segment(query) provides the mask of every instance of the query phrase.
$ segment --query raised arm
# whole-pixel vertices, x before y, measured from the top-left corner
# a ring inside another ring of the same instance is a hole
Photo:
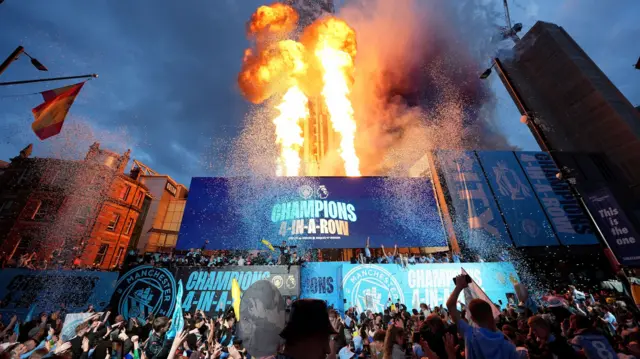
[[[446,303],[448,311],[453,321],[457,324],[460,319],[461,319],[461,315],[457,308],[456,303],[457,305],[458,298],[463,289],[469,285],[466,280],[466,276],[461,274],[455,277],[455,282],[456,286],[448,299]]]

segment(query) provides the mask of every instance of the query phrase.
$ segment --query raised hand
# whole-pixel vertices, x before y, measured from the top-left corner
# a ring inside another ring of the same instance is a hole
[[[88,352],[90,348],[89,347],[89,339],[88,337],[84,337],[82,341],[82,348],[83,352],[87,353]]]

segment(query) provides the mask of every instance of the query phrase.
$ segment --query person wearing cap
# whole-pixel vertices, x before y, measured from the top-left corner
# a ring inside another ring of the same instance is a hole
[[[277,356],[278,359],[324,359],[330,354],[329,358],[335,358],[335,351],[332,351],[332,346],[330,342],[332,336],[337,334],[329,320],[328,309],[324,301],[313,299],[303,299],[293,302],[291,309],[290,319],[280,335],[285,341],[283,353]]]

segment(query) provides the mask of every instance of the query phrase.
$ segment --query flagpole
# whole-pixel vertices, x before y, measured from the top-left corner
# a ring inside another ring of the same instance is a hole
[[[24,84],[42,82],[47,82],[65,80],[73,79],[88,78],[96,78],[99,76],[96,74],[88,74],[86,75],[72,76],[62,77],[50,78],[30,80],[17,81],[7,82],[0,82],[0,86],[4,86]]]

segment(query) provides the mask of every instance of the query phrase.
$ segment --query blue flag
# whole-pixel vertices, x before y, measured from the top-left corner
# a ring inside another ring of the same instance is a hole
[[[14,326],[14,332],[18,338],[20,335],[20,322],[16,322]]]
[[[33,315],[35,310],[35,304],[31,306],[29,311],[26,317],[25,318],[25,323],[29,322],[33,319]]]
[[[179,332],[182,332],[184,327],[184,319],[182,307],[183,287],[182,281],[179,279],[176,299],[177,299],[175,308],[172,317],[172,322],[170,330],[166,333],[166,338],[171,339],[175,338]]]

